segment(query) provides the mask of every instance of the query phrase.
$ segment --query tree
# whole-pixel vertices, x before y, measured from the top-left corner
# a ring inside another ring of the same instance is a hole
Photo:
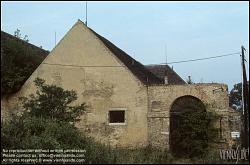
[[[30,98],[23,97],[23,102],[24,112],[22,116],[13,115],[11,120],[1,124],[1,147],[7,149],[14,149],[18,148],[22,149],[35,148],[49,149],[62,148],[83,148],[86,141],[78,129],[74,126],[74,122],[79,121],[79,117],[84,113],[86,107],[84,103],[79,106],[70,106],[70,104],[77,99],[77,95],[75,91],[71,90],[72,91],[64,90],[63,88],[53,85],[49,85],[45,84],[45,81],[37,77],[34,82],[38,89],[35,96],[30,94]]]
[[[234,86],[232,90],[230,92],[229,99],[229,103],[230,107],[234,108],[236,110],[242,110],[242,83],[236,83],[238,84],[234,84]],[[248,87],[249,85],[249,80],[248,82]]]
[[[6,41],[1,50],[1,97],[9,95],[14,93],[18,91],[26,80],[41,62],[45,57],[46,56],[38,55],[37,52],[30,47],[23,45],[23,44],[20,40],[16,40],[10,39]]]
[[[26,34],[25,37],[22,39],[21,34],[19,29],[18,29],[14,32],[14,36],[18,38],[24,40],[22,41],[29,42],[28,37]]]
[[[77,99],[77,95],[75,91],[71,90],[72,91],[64,90],[63,88],[53,85],[47,85],[43,79],[37,78],[34,80],[35,84],[38,89],[36,93],[36,96],[32,94],[31,94],[29,99],[25,97],[21,98],[23,99],[23,106],[25,110],[25,114],[31,116],[38,117],[47,118],[60,121],[71,122],[75,122],[80,120],[79,117],[84,113],[86,108],[85,103],[80,104],[82,105],[71,106],[70,104]]]
[[[25,37],[23,39],[24,41],[29,42],[28,37],[26,34]]]
[[[21,34],[19,29],[18,29],[14,32],[14,36],[20,39],[21,39]]]

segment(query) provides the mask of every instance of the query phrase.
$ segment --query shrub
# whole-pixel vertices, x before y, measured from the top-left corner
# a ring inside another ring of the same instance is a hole
[[[30,98],[26,98],[24,97],[22,98],[23,102],[23,106],[25,110],[25,115],[38,117],[49,118],[55,120],[67,122],[74,122],[79,121],[79,117],[84,113],[86,108],[85,103],[80,104],[82,105],[71,106],[72,102],[73,102],[77,99],[77,95],[75,91],[71,90],[72,91],[64,90],[63,88],[53,85],[47,85],[43,79],[37,78],[36,78],[34,82],[38,89],[36,93],[36,96],[32,94],[31,93]]]
[[[179,157],[189,158],[196,157],[200,157],[207,153],[209,148],[210,144],[218,139],[218,129],[214,127],[214,121],[216,121],[218,117],[216,114],[209,112],[201,111],[203,112],[188,112],[190,111],[182,113],[175,119],[179,121],[178,125],[178,129],[172,132],[172,137],[174,137],[175,144],[174,145],[175,149],[173,153],[174,156]]]

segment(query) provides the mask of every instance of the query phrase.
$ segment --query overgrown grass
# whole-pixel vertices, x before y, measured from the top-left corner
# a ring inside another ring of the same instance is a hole
[[[92,141],[88,141],[86,148],[87,152],[87,158],[86,156],[87,163],[104,164],[102,163],[113,164],[235,164],[237,160],[223,160],[220,158],[219,151],[211,150],[204,156],[202,157],[196,157],[191,159],[187,159],[175,157],[171,155],[169,151],[165,151],[159,150],[155,148],[150,147],[146,147],[137,149],[123,149],[115,148],[117,149],[112,149],[108,146],[103,145],[95,142],[91,140]],[[241,160],[237,162],[240,163],[249,164],[249,161],[245,161]]]
[[[154,149],[150,147],[141,148],[137,149],[125,149],[117,148],[115,149],[108,146],[97,143],[92,141],[88,144],[90,145],[86,147],[87,154],[86,152],[86,161],[89,163],[93,163],[100,164],[98,163],[117,164],[168,164],[172,162],[174,160],[172,156],[167,152]]]

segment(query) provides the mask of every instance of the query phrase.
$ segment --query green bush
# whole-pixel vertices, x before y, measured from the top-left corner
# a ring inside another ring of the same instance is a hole
[[[28,98],[23,98],[23,103],[24,111],[23,115],[19,117],[13,116],[12,120],[2,124],[1,131],[1,138],[2,136],[1,146],[8,149],[13,148],[41,148],[45,149],[62,148],[77,148],[81,147],[84,143],[84,139],[78,130],[74,125],[75,122],[77,122],[79,117],[84,113],[85,109],[85,104],[83,103],[79,106],[70,106],[70,104],[77,99],[77,95],[75,91],[68,91],[61,88],[53,85],[49,85],[45,84],[44,80],[38,78],[34,81],[38,89],[36,93],[36,96],[32,95]]]
[[[78,148],[81,143],[83,139],[79,131],[71,124],[67,122],[60,122],[49,119],[33,117],[28,117],[24,118],[20,118],[6,122],[7,123],[2,123],[1,132],[1,148],[14,149],[18,148],[23,149],[29,149],[27,148],[35,149],[40,148],[45,149]]]
[[[218,118],[218,116],[214,113],[204,111],[198,112],[193,113],[195,112],[189,111],[180,114],[175,118],[176,122],[178,119],[178,129],[174,130],[171,135],[174,139],[175,144],[174,145],[175,149],[173,153],[173,156],[186,158],[201,157],[205,154],[207,154],[208,150],[210,146],[214,141],[218,140],[219,131],[220,130],[214,127],[214,123]]]
[[[77,95],[75,91],[71,90],[72,91],[64,90],[63,88],[53,85],[49,85],[45,84],[45,81],[37,77],[34,81],[36,86],[38,89],[36,93],[36,96],[32,94],[31,93],[30,98],[24,98],[26,97],[21,98],[23,101],[23,107],[25,110],[25,114],[23,115],[47,118],[60,121],[69,122],[75,122],[79,121],[79,117],[84,113],[86,108],[85,103],[83,103],[80,105],[71,106],[72,102],[73,102],[77,99]]]

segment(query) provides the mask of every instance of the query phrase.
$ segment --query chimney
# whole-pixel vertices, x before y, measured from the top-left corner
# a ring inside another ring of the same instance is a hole
[[[164,84],[168,84],[168,77],[166,75],[164,78]]]

